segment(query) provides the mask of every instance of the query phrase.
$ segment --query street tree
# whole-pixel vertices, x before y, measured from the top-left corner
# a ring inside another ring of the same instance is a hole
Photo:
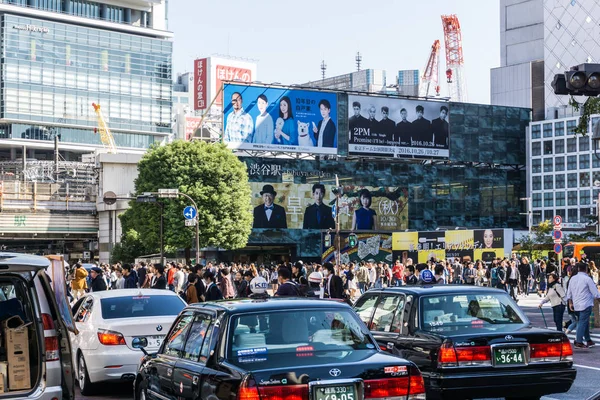
[[[538,225],[532,227],[530,235],[523,236],[520,243],[522,250],[529,254],[533,258],[537,258],[541,257],[542,251],[540,250],[546,247],[550,248],[553,242],[552,236],[549,234],[553,231],[553,226],[550,220],[541,221]]]
[[[230,250],[245,247],[252,228],[251,194],[246,167],[225,145],[208,143],[200,141],[189,142],[176,141],[171,144],[152,147],[144,156],[138,165],[139,174],[135,182],[136,195],[140,195],[145,192],[156,192],[160,189],[176,189],[190,196],[198,205],[198,220],[200,232],[200,247],[216,247]],[[147,248],[157,252],[160,247],[160,215],[161,207],[155,203],[140,203],[131,200],[129,209],[120,216],[124,233],[135,230]],[[158,199],[164,206],[164,238],[166,252],[172,252],[179,248],[189,249],[194,245],[195,231],[194,227],[185,227],[183,209],[191,204],[183,197],[173,199]],[[126,242],[129,237],[122,237]],[[130,238],[137,237],[132,234]]]

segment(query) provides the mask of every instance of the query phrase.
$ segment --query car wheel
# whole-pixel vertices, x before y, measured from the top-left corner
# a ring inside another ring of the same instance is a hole
[[[92,387],[87,370],[87,367],[82,353],[79,356],[78,362],[77,379],[81,394],[86,396],[90,395],[92,391]]]
[[[140,382],[137,387],[136,396],[135,400],[147,400],[148,396],[147,398],[146,388],[144,387],[142,382]]]

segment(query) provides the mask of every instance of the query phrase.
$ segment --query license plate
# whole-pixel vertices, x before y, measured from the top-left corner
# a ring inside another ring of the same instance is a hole
[[[495,348],[494,351],[495,365],[503,365],[524,364],[525,362],[523,349],[519,347],[511,348],[513,347],[508,347],[504,348]]]
[[[164,338],[164,336],[150,336],[145,338],[148,340],[148,345],[147,347],[151,348],[155,348],[160,347]]]
[[[313,400],[358,400],[356,392],[356,386],[352,384],[342,384],[340,385],[335,385],[319,386],[314,389],[314,393]]]

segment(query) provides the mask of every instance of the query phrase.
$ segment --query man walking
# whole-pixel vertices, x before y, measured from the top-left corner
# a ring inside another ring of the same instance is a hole
[[[600,298],[600,294],[596,286],[591,278],[587,273],[588,269],[588,265],[581,262],[577,263],[578,273],[570,279],[566,297],[570,310],[575,312],[578,317],[578,322],[574,347],[584,349],[594,347],[595,343],[591,339],[590,334],[589,321],[592,311],[595,298]]]

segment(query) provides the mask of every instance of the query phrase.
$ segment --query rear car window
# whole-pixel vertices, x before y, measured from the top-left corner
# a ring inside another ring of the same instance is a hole
[[[235,361],[245,357],[256,359],[269,355],[292,355],[303,354],[310,356],[321,351],[326,352],[339,350],[346,351],[375,349],[365,326],[351,310],[319,310],[290,311],[276,311],[237,316],[232,317],[229,335],[228,358]]]
[[[140,317],[163,316],[178,315],[185,305],[178,296],[168,296],[161,295],[157,296],[131,296],[108,298],[101,299],[102,319],[133,318]]]
[[[435,332],[443,332],[477,328],[500,329],[505,325],[524,324],[528,321],[514,301],[506,294],[500,293],[472,294],[457,294],[421,297],[420,317],[421,321],[420,326],[423,330]]]

